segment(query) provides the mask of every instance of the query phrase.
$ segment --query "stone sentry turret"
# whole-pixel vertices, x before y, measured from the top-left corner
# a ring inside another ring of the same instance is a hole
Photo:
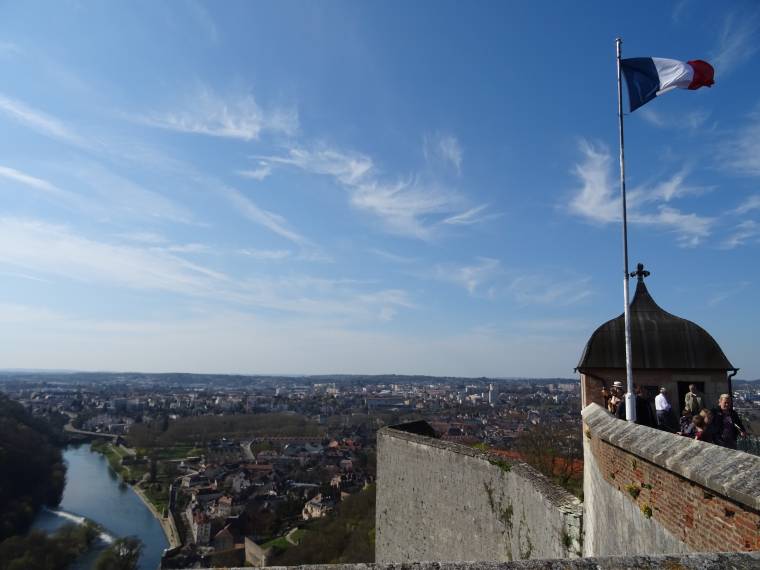
[[[652,399],[661,387],[665,387],[674,412],[680,413],[689,384],[695,384],[699,392],[704,394],[703,404],[706,408],[716,406],[719,394],[731,392],[730,378],[738,371],[727,358],[719,345],[710,334],[694,322],[672,315],[657,305],[643,281],[650,274],[641,263],[631,277],[637,277],[636,292],[630,305],[632,357],[634,383],[642,388]],[[581,377],[581,394],[583,407],[593,402],[603,405],[602,387],[610,388],[615,380],[626,384],[624,318],[622,314],[598,327],[588,340],[577,367]]]

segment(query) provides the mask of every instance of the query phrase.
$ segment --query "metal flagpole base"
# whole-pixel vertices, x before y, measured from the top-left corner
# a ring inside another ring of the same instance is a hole
[[[636,422],[636,411],[635,404],[636,398],[635,394],[629,392],[624,395],[624,399],[626,408],[626,417],[628,421],[632,422]]]

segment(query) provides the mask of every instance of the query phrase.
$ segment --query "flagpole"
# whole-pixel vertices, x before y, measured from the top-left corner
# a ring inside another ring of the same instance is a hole
[[[631,422],[636,421],[635,399],[633,381],[631,353],[630,314],[629,299],[629,275],[626,192],[625,179],[624,146],[623,108],[622,99],[621,56],[622,38],[617,37],[616,43],[617,77],[618,100],[620,181],[622,208],[622,222],[624,265],[624,314],[625,336],[625,350],[627,389],[625,396],[626,419]]]

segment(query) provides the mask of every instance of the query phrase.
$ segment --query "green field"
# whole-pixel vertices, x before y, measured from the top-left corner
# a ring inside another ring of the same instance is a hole
[[[130,470],[126,467],[122,465],[122,459],[126,453],[122,450],[108,442],[101,441],[92,444],[91,449],[104,455],[106,458],[111,468],[125,480],[129,479],[131,476]]]
[[[170,460],[177,460],[184,459],[188,457],[197,457],[204,453],[203,449],[189,445],[178,445],[176,446],[145,448],[140,448],[137,450],[138,454],[143,455],[157,461]]]
[[[285,536],[281,536],[267,542],[262,545],[264,549],[272,547],[282,551],[295,546],[287,540]],[[300,543],[303,538],[309,531],[300,528],[294,532],[291,538],[296,544]]]

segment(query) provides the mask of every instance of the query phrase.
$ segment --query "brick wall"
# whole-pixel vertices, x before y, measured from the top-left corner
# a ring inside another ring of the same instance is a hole
[[[644,517],[651,510],[651,517],[660,523],[673,534],[695,551],[714,552],[760,550],[760,514],[723,497],[708,489],[606,442],[592,435],[590,445],[603,478],[622,494],[621,500],[634,501]]]
[[[760,551],[760,458],[615,419],[594,403],[583,410],[584,429],[586,504],[584,521],[587,531],[597,536],[587,537],[589,548],[586,555],[617,553],[621,554],[640,553]]]

